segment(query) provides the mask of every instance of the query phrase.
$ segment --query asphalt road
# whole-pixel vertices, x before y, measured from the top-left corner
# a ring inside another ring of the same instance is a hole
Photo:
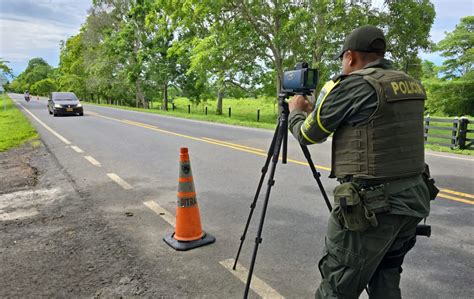
[[[89,105],[85,105],[85,117],[54,117],[49,115],[46,106],[46,99],[25,102],[21,95],[10,94],[37,129],[45,143],[83,192],[94,196],[107,220],[130,241],[140,254],[136,257],[157,273],[148,281],[176,296],[231,298],[242,297],[245,284],[239,278],[249,266],[266,186],[264,185],[239,261],[242,266],[237,273],[226,268],[226,264],[235,257],[272,136],[274,131],[229,126]],[[289,164],[278,164],[263,230],[263,241],[259,249],[254,274],[251,296],[299,298],[312,298],[320,279],[316,264],[322,254],[328,212],[316,183],[298,145],[290,135],[288,149]],[[432,238],[418,238],[417,246],[406,256],[401,286],[405,298],[472,298],[472,279],[474,272],[473,206],[474,202],[474,158],[426,151],[426,159],[442,192],[433,204],[428,223],[432,225]],[[200,209],[203,229],[217,238],[216,244],[186,252],[176,252],[161,241],[164,235],[173,231],[172,224],[176,202],[179,147],[188,147]],[[337,182],[327,178],[330,165],[330,142],[310,147],[313,159],[322,175],[322,181],[330,196]],[[127,211],[133,213],[134,217],[123,217]]]

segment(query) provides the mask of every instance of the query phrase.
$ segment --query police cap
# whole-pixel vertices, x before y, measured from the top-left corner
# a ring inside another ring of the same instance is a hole
[[[337,59],[341,58],[345,51],[350,50],[365,52],[385,53],[386,49],[386,43],[384,35],[382,31],[378,28],[374,26],[370,25],[366,25],[355,29],[346,37],[342,50],[333,58]]]

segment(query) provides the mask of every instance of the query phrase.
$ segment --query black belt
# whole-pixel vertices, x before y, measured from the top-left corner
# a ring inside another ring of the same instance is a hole
[[[422,177],[420,173],[420,175],[411,176],[409,177],[392,180],[382,179],[369,179],[355,178],[351,176],[347,176],[337,180],[341,183],[352,182],[357,184],[363,189],[371,187],[376,186],[384,185],[385,189],[388,193],[394,194],[413,187],[420,184],[424,182]]]

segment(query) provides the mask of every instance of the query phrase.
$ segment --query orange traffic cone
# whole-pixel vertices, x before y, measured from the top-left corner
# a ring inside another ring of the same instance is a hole
[[[163,239],[169,246],[179,251],[183,251],[210,244],[215,242],[215,238],[212,236],[203,232],[201,226],[199,210],[197,202],[190,162],[188,152],[188,148],[184,147],[180,149],[180,167],[178,183],[178,196],[176,214],[176,225],[174,233],[166,235]]]

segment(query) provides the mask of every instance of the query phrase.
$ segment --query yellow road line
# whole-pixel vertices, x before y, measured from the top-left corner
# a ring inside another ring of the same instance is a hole
[[[268,155],[262,151],[264,150],[249,147],[242,145],[226,142],[204,137],[200,138],[160,129],[154,126],[138,122],[122,119],[122,120],[101,115],[97,113],[96,116],[120,122],[131,125],[137,126],[156,131],[176,136],[194,140],[208,143],[221,146],[238,150],[262,156]],[[450,199],[456,201],[470,204],[474,204],[472,201],[444,194],[438,194],[438,196],[443,198]],[[440,191],[444,192],[462,196],[472,198],[474,198],[474,195],[469,194],[450,190],[448,189],[443,189]],[[300,165],[308,166],[310,165],[306,162],[291,159],[287,159],[289,162]],[[319,165],[315,165],[316,168],[328,171],[332,169],[327,167]]]
[[[255,148],[242,145],[228,142],[214,139],[209,138],[205,137],[202,137],[203,139],[211,141],[216,142],[233,146],[237,146],[238,147],[252,150],[261,152],[265,152],[264,150]]]
[[[104,117],[111,119],[125,123],[141,127],[160,132],[176,136],[194,140],[208,143],[221,146],[238,150],[256,154],[259,155],[265,156],[265,154],[254,150],[250,150],[245,148],[234,146],[218,142],[208,140],[178,133],[160,129],[156,127],[141,123],[127,120],[120,120],[107,117]],[[102,117],[104,116],[99,115],[98,116]]]
[[[437,197],[440,197],[452,200],[469,204],[474,205],[474,201],[467,200],[452,196],[441,193],[438,193]]]
[[[440,192],[443,192],[456,195],[460,196],[474,199],[474,195],[460,192],[448,189],[441,188]]]
[[[253,275],[252,281],[250,287],[253,291],[263,298],[276,298],[274,299],[285,298],[262,280],[255,275]],[[248,270],[243,266],[239,263],[237,263],[236,270],[233,270],[234,259],[228,259],[218,262],[231,273],[244,283],[247,283]]]
[[[287,159],[287,161],[292,163],[306,166],[310,167],[308,166],[310,165],[306,162],[305,162],[291,159]],[[331,168],[325,167],[326,166],[315,165],[316,168],[322,169],[327,171],[331,171]]]
[[[128,120],[123,120],[124,122],[129,123],[131,124],[140,126],[152,129],[158,129],[158,127],[142,123],[132,121]]]

